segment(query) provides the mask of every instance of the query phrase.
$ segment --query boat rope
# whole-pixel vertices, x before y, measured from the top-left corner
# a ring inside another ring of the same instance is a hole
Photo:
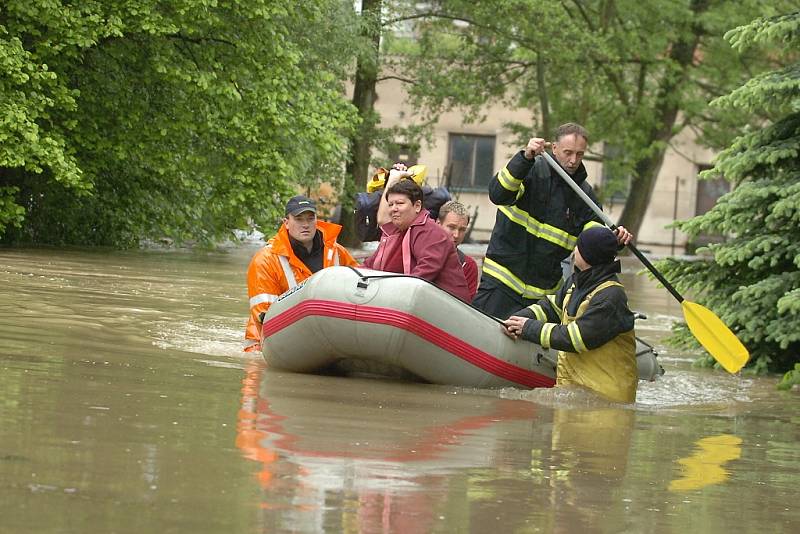
[[[367,288],[367,280],[374,279],[397,278],[413,278],[421,280],[452,296],[460,301],[460,299],[451,293],[437,286],[432,282],[420,277],[398,273],[390,273],[382,272],[379,274],[364,274],[356,268],[348,265],[346,267],[352,270],[359,278],[358,288]],[[488,317],[500,324],[504,325],[503,320],[489,314],[469,303],[463,302],[468,306]]]

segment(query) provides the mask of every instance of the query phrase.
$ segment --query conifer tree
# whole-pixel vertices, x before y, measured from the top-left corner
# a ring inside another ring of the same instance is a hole
[[[725,241],[698,250],[704,259],[700,261],[670,259],[659,262],[665,273],[678,287],[690,291],[716,313],[735,332],[751,353],[749,367],[758,372],[790,370],[799,360],[800,348],[800,53],[800,16],[799,12],[759,19],[728,32],[725,37],[737,51],[757,49],[775,61],[776,69],[755,77],[729,94],[713,101],[710,105],[737,110],[742,114],[742,124],[754,116],[764,117],[760,128],[743,130],[730,147],[719,154],[712,169],[703,174],[704,179],[722,176],[732,183],[732,191],[721,198],[713,209],[690,220],[678,223],[678,227],[692,237],[702,233],[724,235]],[[691,336],[680,326],[674,340],[686,342]]]

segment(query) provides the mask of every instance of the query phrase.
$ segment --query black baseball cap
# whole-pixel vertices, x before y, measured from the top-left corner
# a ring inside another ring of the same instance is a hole
[[[309,211],[316,214],[316,206],[315,202],[306,196],[302,195],[298,195],[291,198],[286,205],[285,214],[286,216],[291,215],[296,216],[304,212]]]

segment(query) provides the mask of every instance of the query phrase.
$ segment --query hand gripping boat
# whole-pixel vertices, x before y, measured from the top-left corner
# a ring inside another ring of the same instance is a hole
[[[272,368],[302,373],[359,373],[408,378],[438,384],[483,388],[511,387],[526,388],[551,387],[555,385],[555,367],[557,352],[523,340],[515,341],[503,334],[498,320],[467,304],[423,279],[399,274],[340,266],[323,269],[279,297],[264,315],[262,331],[262,351],[267,364]],[[663,372],[651,347],[637,339],[637,360],[640,380],[652,380]]]

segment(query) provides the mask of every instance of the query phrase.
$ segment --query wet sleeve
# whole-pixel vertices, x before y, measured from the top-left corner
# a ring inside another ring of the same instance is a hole
[[[568,352],[581,353],[600,347],[618,335],[633,328],[634,314],[627,308],[627,300],[623,288],[611,287],[595,295],[587,309],[582,316],[568,325],[564,325],[533,319],[527,321],[523,330],[522,338],[539,344],[546,348],[552,348]]]
[[[339,261],[340,265],[349,266],[358,266],[358,262],[354,258],[350,252],[343,246],[337,243],[337,250],[339,257]]]
[[[277,300],[278,296],[289,288],[283,277],[282,271],[278,272],[275,265],[270,260],[270,254],[257,254],[250,263],[247,274],[250,316],[249,324],[260,324],[259,315],[267,311],[271,305]],[[260,334],[256,334],[258,339],[260,339]]]
[[[374,259],[377,252],[377,249],[376,252],[364,260],[363,266],[367,268],[373,268]]]
[[[479,274],[477,264],[474,259],[467,257],[463,267],[465,277],[470,295],[470,300],[476,295],[479,280]]]

